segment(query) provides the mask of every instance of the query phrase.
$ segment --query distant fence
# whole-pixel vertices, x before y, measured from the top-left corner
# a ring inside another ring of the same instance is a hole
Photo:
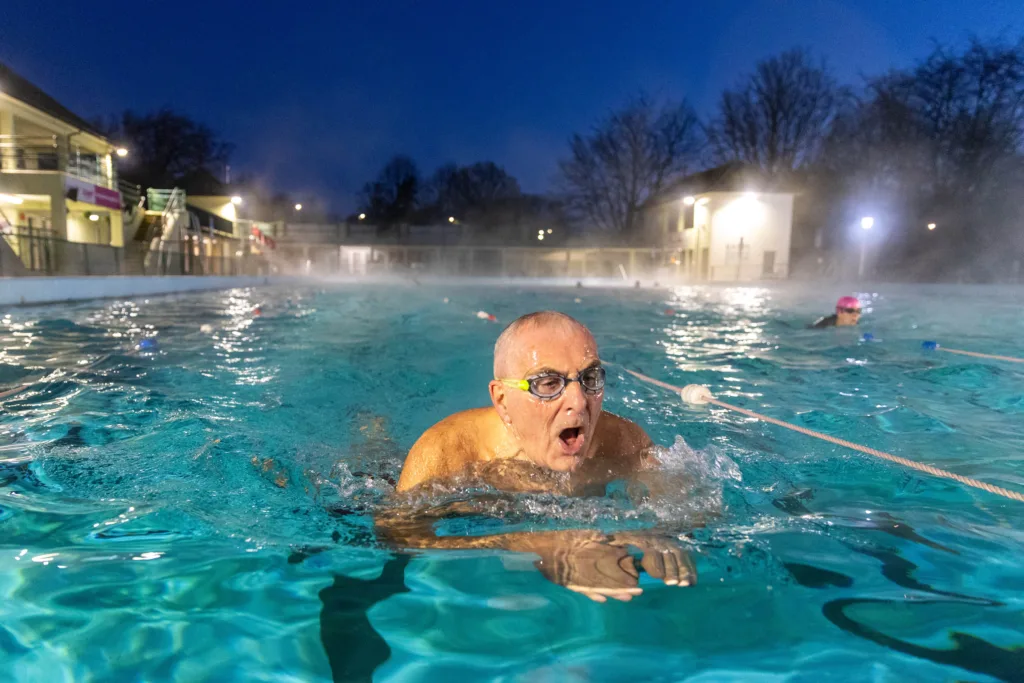
[[[209,256],[177,251],[136,251],[107,245],[72,242],[52,235],[45,231],[15,231],[3,234],[3,239],[20,261],[23,268],[4,268],[5,259],[0,259],[0,277],[23,275],[109,276],[116,275],[267,275],[269,270],[265,260],[253,257],[235,257]]]
[[[774,251],[743,258],[743,263],[707,264],[682,258],[683,254],[677,249],[600,247],[586,248],[564,247],[431,246],[351,245],[342,246],[280,243],[275,253],[283,273],[331,276],[357,276],[379,274],[425,274],[455,276],[485,276],[527,278],[610,278],[630,280],[651,279],[662,282],[752,282],[786,278],[788,265],[775,259]]]
[[[283,273],[353,276],[390,273],[416,273],[458,276],[613,278],[668,277],[679,273],[679,268],[664,265],[669,261],[667,251],[656,249],[550,249],[531,247],[443,246],[351,246],[303,245],[282,243],[274,253]]]

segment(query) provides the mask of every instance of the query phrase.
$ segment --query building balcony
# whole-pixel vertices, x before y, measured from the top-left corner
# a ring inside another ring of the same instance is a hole
[[[91,184],[111,190],[118,190],[118,180],[111,156],[76,146],[64,136],[22,136],[0,135],[0,174],[49,174],[62,173]]]

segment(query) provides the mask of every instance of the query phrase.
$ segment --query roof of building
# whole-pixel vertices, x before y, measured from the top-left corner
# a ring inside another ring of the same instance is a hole
[[[95,126],[69,110],[55,99],[2,63],[0,63],[0,91],[71,126],[102,138],[107,137],[97,130]]]
[[[689,195],[697,195],[715,192],[795,193],[790,183],[777,177],[773,177],[754,166],[737,162],[731,162],[684,177],[668,185],[660,192],[646,202],[646,206],[656,206]]]
[[[212,212],[189,203],[187,198],[186,203],[188,211],[194,214],[198,222],[202,229],[207,229],[212,225],[215,230],[225,233],[232,233],[234,228],[232,222]]]

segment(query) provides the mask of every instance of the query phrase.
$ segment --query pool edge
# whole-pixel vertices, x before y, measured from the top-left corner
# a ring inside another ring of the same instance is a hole
[[[0,308],[23,306],[56,304],[88,300],[140,296],[161,295],[242,287],[266,286],[293,279],[292,278],[272,276],[187,276],[99,276],[77,277],[34,277],[0,278]]]

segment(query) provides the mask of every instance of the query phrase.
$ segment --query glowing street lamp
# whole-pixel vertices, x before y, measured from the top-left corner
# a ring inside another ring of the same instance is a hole
[[[301,211],[302,209],[302,204],[300,203],[298,203],[294,205],[295,211]]]
[[[128,149],[123,147],[120,147],[115,150],[116,155],[119,157],[123,158],[127,156],[128,154]]]
[[[937,226],[936,225],[935,223],[929,223],[927,224],[927,228],[930,232],[931,231],[935,230]]]
[[[867,231],[873,227],[874,223],[874,217],[866,216],[861,218],[860,225],[863,231],[861,242],[861,249],[859,267],[859,278],[863,279],[865,270],[866,254]]]
[[[455,223],[456,220],[455,217],[451,216],[449,216],[448,221],[450,223]]]
[[[360,213],[358,217],[359,220],[361,221],[366,219],[366,214],[364,213]]]
[[[547,234],[552,234],[553,232],[553,230],[549,228],[548,230],[547,228]]]

